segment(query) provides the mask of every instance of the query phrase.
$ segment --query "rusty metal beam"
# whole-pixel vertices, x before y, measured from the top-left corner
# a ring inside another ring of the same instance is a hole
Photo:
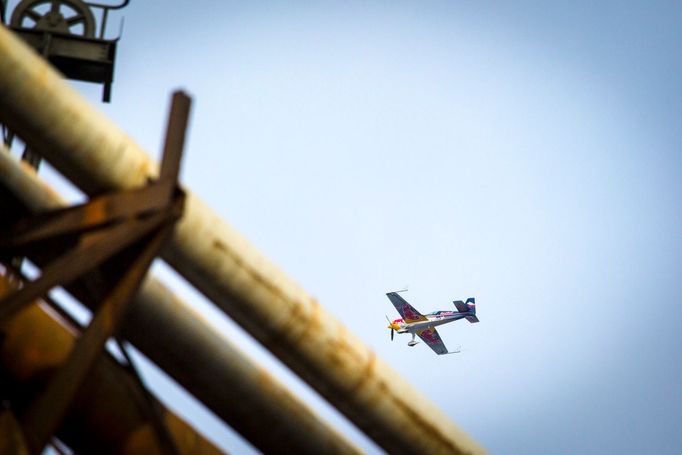
[[[175,182],[159,183],[136,190],[118,192],[104,195],[90,199],[87,203],[57,209],[29,217],[25,217],[13,225],[6,238],[0,238],[0,248],[18,248],[29,243],[49,237],[67,236],[71,234],[80,234],[101,227],[119,222],[126,218],[160,210],[167,204],[168,196],[174,190]]]
[[[179,170],[180,162],[185,141],[187,125],[189,120],[191,101],[190,97],[183,92],[178,91],[173,94],[171,105],[171,110],[168,123],[162,158],[161,169],[159,175],[160,180],[168,180],[176,183],[179,176]]]
[[[141,244],[133,245],[140,247],[139,255],[131,264],[120,264],[121,268],[127,266],[122,276],[109,296],[101,303],[88,326],[81,335],[68,359],[55,375],[53,379],[26,410],[21,420],[26,432],[27,441],[33,453],[40,453],[67,411],[71,402],[97,358],[102,354],[106,342],[118,328],[128,308],[130,303],[156,254],[170,231],[170,226],[163,226],[151,238]]]
[[[484,451],[425,397],[413,388],[331,315],[313,298],[267,260],[237,232],[194,195],[188,191],[186,211],[162,256],[198,289],[242,326],[380,445],[390,451],[480,453]],[[41,59],[4,28],[0,28],[0,120],[5,123],[85,192],[92,195],[105,190],[135,188],[143,185],[148,177],[156,176],[158,167],[139,146],[91,106]]]
[[[146,405],[146,397],[133,377],[109,356],[101,356],[95,363],[87,380],[81,385],[66,417],[56,435],[78,453],[164,454],[164,446],[153,430],[153,416]],[[73,348],[75,341],[74,334],[65,326],[60,324],[46,306],[33,304],[0,324],[0,363],[3,398],[12,398],[13,410],[21,411],[44,387],[54,372],[66,359]],[[180,452],[186,454],[204,453],[209,454],[221,453],[217,448],[173,413],[161,407],[163,419],[174,437]],[[7,293],[10,286],[5,276],[0,276],[0,296]],[[8,415],[1,417],[4,425],[0,425],[0,431],[7,431]],[[17,439],[19,430],[15,424],[14,434]]]
[[[184,203],[184,193],[176,188],[189,109],[189,98],[180,92],[173,96],[173,102],[162,166],[162,179],[171,185],[160,185],[156,182],[150,182],[147,186],[166,188],[164,204],[145,218],[140,218],[141,213],[137,208],[145,194],[139,194],[117,224],[100,223],[99,230],[87,231],[78,223],[58,223],[60,215],[74,213],[67,210],[57,210],[57,217],[49,219],[64,228],[62,232],[80,232],[79,245],[65,253],[55,252],[56,260],[51,259],[48,266],[42,268],[42,274],[37,280],[25,284],[15,295],[15,301],[20,302],[19,295],[28,303],[33,288],[35,298],[42,295],[51,287],[47,277],[53,275],[55,279],[52,284],[68,285],[74,282],[75,278],[90,272],[94,264],[86,265],[90,256],[97,256],[101,250],[110,249],[113,255],[107,262],[113,269],[106,278],[113,289],[91,300],[94,305],[102,300],[88,325],[83,331],[68,358],[45,387],[22,413],[21,420],[27,445],[31,453],[41,453],[66,414],[74,397],[77,393],[94,363],[102,353],[108,339],[116,333],[151,264],[171,232],[175,222],[181,216]],[[0,301],[0,310],[7,307],[10,299],[3,297]],[[171,440],[164,437],[172,454],[177,452]],[[83,244],[92,248],[92,252],[78,251]],[[106,211],[96,217],[102,219],[110,218]],[[150,223],[150,232],[138,228]],[[115,233],[121,231],[123,236],[116,239]],[[43,281],[48,281],[47,285],[39,286]],[[160,429],[164,430],[163,425],[156,425]],[[29,221],[29,226],[37,224]],[[48,230],[48,238],[53,234]],[[57,267],[57,273],[51,273]]]
[[[90,234],[74,248],[56,259],[43,268],[42,275],[35,281],[29,283],[25,286],[0,301],[0,321],[16,312],[23,306],[44,295],[51,289],[61,284],[70,282],[76,277],[97,266],[118,251],[130,245],[157,226],[162,219],[164,215],[157,215],[148,219],[138,220],[134,223],[119,225],[103,231]]]
[[[257,447],[266,452],[301,453],[359,453],[358,449],[324,422],[265,370],[252,361],[237,347],[215,329],[189,305],[177,297],[155,278],[151,276],[146,279],[122,327],[122,335],[215,413]],[[63,207],[66,203],[55,192],[35,175],[35,171],[3,151],[0,143],[0,188],[10,193],[0,202],[12,207],[21,206],[31,213],[38,213]]]

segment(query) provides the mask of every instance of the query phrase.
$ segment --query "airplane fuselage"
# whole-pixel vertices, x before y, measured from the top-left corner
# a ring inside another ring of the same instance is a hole
[[[397,319],[392,322],[396,325],[400,328],[395,329],[397,333],[401,334],[404,333],[415,333],[421,330],[434,327],[458,320],[466,317],[469,313],[463,313],[452,311],[440,311],[424,315],[428,319],[425,321],[420,321],[411,323],[407,323],[402,319]]]

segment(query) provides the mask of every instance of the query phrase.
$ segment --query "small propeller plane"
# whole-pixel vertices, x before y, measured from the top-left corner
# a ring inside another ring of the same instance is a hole
[[[414,346],[419,343],[415,339],[415,335],[419,336],[435,353],[439,355],[456,353],[460,350],[449,352],[434,327],[465,318],[471,323],[480,322],[476,315],[475,298],[468,298],[466,302],[458,301],[453,302],[458,311],[435,311],[424,315],[420,313],[397,293],[404,291],[386,293],[386,295],[403,318],[391,321],[386,315],[389,324],[387,328],[391,328],[391,341],[394,337],[394,331],[400,334],[411,333],[412,339],[407,346]]]

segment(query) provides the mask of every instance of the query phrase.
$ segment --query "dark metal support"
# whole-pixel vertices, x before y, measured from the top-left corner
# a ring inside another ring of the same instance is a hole
[[[55,438],[53,438],[50,444],[50,445],[54,451],[56,451],[58,455],[68,455],[64,448],[63,447],[61,442]]]
[[[42,160],[42,157],[27,146],[26,146],[22,155],[22,160],[28,163],[32,167],[37,170],[39,167]]]
[[[60,445],[66,452],[81,454],[118,453],[122,455],[155,454],[168,453],[154,430],[153,416],[148,408],[144,394],[129,372],[124,368],[105,350],[90,371],[87,380],[83,382],[74,401],[51,443]],[[0,363],[3,371],[0,407],[20,416],[25,408],[46,386],[59,365],[63,364],[77,341],[80,325],[63,324],[50,308],[37,302],[2,325],[0,331]],[[182,454],[220,454],[219,450],[175,414],[156,401],[162,417]],[[14,450],[6,450],[6,443],[11,442],[12,434],[0,421],[0,454],[16,454]],[[4,277],[0,275],[0,296],[13,287]],[[17,421],[15,434],[23,434]]]
[[[40,214],[17,222],[8,233],[6,237],[0,238],[0,251],[9,251],[27,247],[31,244],[54,239],[61,241],[70,235],[85,234],[95,230],[118,224],[126,219],[141,218],[159,211],[168,203],[168,196],[174,187],[175,182],[159,182],[140,189],[109,194],[93,198],[89,202]]]
[[[49,2],[51,6],[49,10],[43,9],[45,1],[24,0],[15,6],[10,17],[5,16],[5,0],[0,7],[3,23],[7,24],[21,37],[61,71],[67,78],[103,84],[102,102],[109,102],[111,97],[111,88],[113,80],[117,41],[120,37],[112,40],[104,38],[110,10],[116,10],[127,6],[130,0],[125,0],[116,6],[97,3],[90,3],[80,0],[53,0]],[[76,10],[76,15],[67,19],[59,12],[62,4]],[[93,9],[102,9],[98,31]],[[79,25],[82,29],[71,29]]]
[[[173,455],[180,455],[180,452],[168,428],[163,420],[162,411],[157,400],[153,398],[149,389],[144,382],[140,373],[136,366],[123,341],[119,337],[114,337],[115,341],[126,362],[124,365],[138,384],[139,388],[144,392],[144,397],[150,411],[153,416],[152,423],[161,443],[168,454]]]
[[[14,138],[16,134],[5,125],[4,124],[0,124],[2,127],[2,140],[5,146],[9,149],[11,149],[11,146]]]
[[[179,169],[180,161],[184,145],[191,103],[191,99],[183,91],[176,91],[173,95],[166,136],[164,147],[160,173],[160,181],[169,181],[176,182],[179,176]]]
[[[163,218],[160,214],[147,220],[141,221],[133,221],[93,233],[85,234],[77,247],[61,256],[44,268],[41,276],[35,281],[29,283],[24,287],[8,295],[0,301],[0,321],[12,315],[59,284],[70,282],[94,268],[159,225]]]
[[[163,410],[158,400],[153,397],[134,361],[123,339],[118,336],[112,337],[124,359],[122,366],[127,370],[141,392],[151,416],[150,421],[156,431],[159,442],[165,452],[171,455],[180,455],[181,453],[164,419]],[[76,320],[48,295],[44,295],[43,299],[65,322],[72,332],[83,332],[83,326]],[[11,276],[20,282],[27,282],[28,278],[19,270],[9,265],[6,277]],[[51,445],[58,453],[65,454],[56,438],[53,438]],[[2,424],[2,417],[0,417],[0,436],[9,434],[9,428]],[[21,428],[9,410],[7,410],[16,428]],[[0,454],[4,453],[2,444],[0,440]],[[23,433],[18,433],[23,445]]]
[[[142,189],[100,196],[82,205],[56,211],[18,222],[8,235],[0,238],[0,258],[9,259],[13,256],[49,246],[58,252],[73,244],[73,248],[60,254],[49,262],[38,279],[0,299],[0,321],[12,315],[56,286],[70,283],[97,268],[110,271],[103,284],[108,291],[91,322],[83,332],[66,362],[57,372],[45,388],[26,409],[20,419],[25,440],[30,452],[36,454],[40,453],[56,430],[89,370],[104,348],[106,341],[116,333],[149,267],[170,234],[183,209],[184,196],[177,183],[191,99],[183,93],[177,91],[173,96],[159,180]],[[156,425],[171,454],[177,452],[167,430],[162,430],[163,422]]]
[[[164,225],[153,235],[137,258],[133,262],[107,298],[101,305],[90,324],[82,334],[68,360],[60,369],[44,391],[25,412],[21,419],[28,445],[33,453],[40,453],[48,440],[56,430],[78,389],[92,365],[103,349],[107,340],[119,327],[129,303],[136,292],[151,263],[169,232],[171,225]]]

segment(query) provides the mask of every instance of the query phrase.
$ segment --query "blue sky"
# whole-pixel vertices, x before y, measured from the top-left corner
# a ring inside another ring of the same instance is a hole
[[[319,300],[322,304],[492,453],[677,453],[682,441],[677,425],[682,417],[680,239],[682,76],[682,8],[673,2],[430,2],[202,2],[134,1],[122,14],[111,16],[112,32],[124,14],[112,103],[101,109],[149,151],[158,157],[170,92],[180,86],[193,94],[195,102],[182,180]],[[422,311],[453,308],[451,301],[475,295],[481,324],[456,323],[438,329],[447,347],[464,349],[460,355],[437,357],[422,344],[409,349],[406,335],[390,342],[384,316],[398,317],[384,293],[409,285],[405,298]],[[216,321],[227,336],[273,369],[368,451],[379,450],[358,435],[229,321]],[[160,383],[156,386],[224,448],[239,452],[251,450]],[[161,265],[157,269],[177,291],[203,308],[208,305]],[[85,96],[98,103],[100,89],[78,83]]]

